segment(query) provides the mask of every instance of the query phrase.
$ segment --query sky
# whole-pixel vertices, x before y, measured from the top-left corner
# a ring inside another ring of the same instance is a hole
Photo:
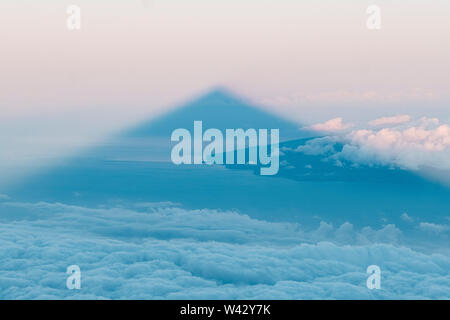
[[[450,35],[450,4],[446,1],[377,1],[382,17],[381,30],[368,30],[366,9],[373,1],[289,1],[246,0],[216,1],[141,1],[47,1],[43,3],[5,0],[1,5],[0,34],[2,38],[1,83],[2,118],[73,113],[87,117],[98,112],[116,120],[126,113],[131,120],[142,115],[151,115],[214,86],[224,86],[282,113],[295,111],[296,117],[301,120],[305,108],[318,105],[385,103],[389,102],[399,104],[417,102],[443,107],[449,100],[449,77]],[[66,27],[66,9],[69,4],[77,4],[82,10],[81,31],[69,31]]]
[[[350,1],[260,1],[246,0],[216,1],[194,0],[189,2],[176,0],[94,1],[57,1],[5,0],[0,5],[0,37],[3,41],[0,56],[0,144],[2,151],[0,163],[15,162],[26,157],[34,149],[59,154],[67,154],[145,118],[156,117],[185,101],[218,86],[224,87],[262,107],[303,124],[312,124],[340,117],[347,121],[369,121],[381,117],[406,114],[418,117],[437,117],[444,122],[449,121],[450,51],[450,8],[448,1]],[[71,3],[81,7],[81,30],[71,31],[66,28],[67,8]],[[375,3],[381,10],[381,30],[370,30],[366,27],[367,7]]]

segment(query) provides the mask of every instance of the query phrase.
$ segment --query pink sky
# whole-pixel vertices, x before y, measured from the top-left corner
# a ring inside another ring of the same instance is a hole
[[[146,7],[141,0],[131,1],[48,1],[44,4],[27,1],[2,1],[0,14],[1,58],[0,94],[2,118],[45,113],[108,111],[111,117],[123,117],[123,111],[132,118],[159,110],[216,85],[224,85],[256,101],[275,108],[282,113],[300,109],[304,103],[363,103],[367,101],[449,101],[450,83],[450,2],[444,1],[390,1],[376,1],[382,10],[382,30],[370,31],[365,26],[367,1],[287,1],[162,1],[152,0]],[[82,31],[66,30],[67,4],[78,4],[82,10]]]

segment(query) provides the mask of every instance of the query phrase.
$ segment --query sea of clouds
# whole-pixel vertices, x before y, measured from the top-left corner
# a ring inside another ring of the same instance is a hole
[[[174,203],[162,203],[116,204],[112,206],[90,208],[57,203],[30,203],[16,202],[3,195],[0,200],[0,299],[388,299],[450,299],[450,253],[418,249],[408,246],[402,230],[391,224],[377,230],[368,227],[356,230],[349,222],[337,227],[322,221],[316,230],[304,230],[300,224],[271,222],[253,219],[243,213],[214,210],[187,210]],[[82,274],[81,290],[66,289],[66,267],[76,264],[80,266]],[[381,290],[370,290],[366,288],[367,267],[374,264],[382,269]],[[424,225],[422,230],[418,221],[417,229],[433,234],[432,226]],[[448,239],[448,230],[443,229],[434,236]],[[404,219],[412,223],[413,219],[405,214]]]

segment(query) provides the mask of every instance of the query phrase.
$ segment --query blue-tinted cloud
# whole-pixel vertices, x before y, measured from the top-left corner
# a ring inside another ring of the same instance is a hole
[[[323,221],[317,230],[306,231],[296,224],[267,222],[253,219],[239,213],[210,210],[188,210],[159,203],[136,207],[88,208],[57,204],[6,203],[1,206],[2,218],[0,225],[0,298],[74,298],[153,299],[158,298],[181,299],[210,298],[225,299],[270,298],[274,299],[419,298],[449,299],[450,275],[450,257],[444,254],[421,253],[401,245],[402,234],[396,226],[388,225],[378,231],[368,228],[357,230],[348,222],[336,228]],[[82,272],[82,291],[71,291],[65,288],[66,267],[73,264],[80,265]],[[369,291],[365,286],[367,265],[378,264],[382,270],[382,290]]]

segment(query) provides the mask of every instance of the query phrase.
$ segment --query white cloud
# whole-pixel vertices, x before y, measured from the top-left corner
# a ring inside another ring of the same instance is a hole
[[[405,221],[406,222],[410,223],[414,222],[414,218],[410,217],[407,213],[403,213],[401,216],[401,219]]]
[[[1,212],[23,210],[25,214],[0,222],[0,299],[54,299],[63,298],[86,299],[313,299],[372,299],[376,298],[395,299],[448,299],[450,282],[450,257],[442,254],[421,253],[405,247],[391,245],[399,241],[400,231],[392,224],[377,230],[367,227],[359,230],[347,222],[335,229],[331,224],[322,222],[317,230],[307,233],[296,224],[261,221],[237,213],[212,210],[187,210],[176,207],[146,204],[144,212],[126,208],[89,208],[57,204],[2,203]],[[82,273],[82,291],[73,291],[65,289],[66,267],[72,264],[80,265]],[[383,275],[382,290],[370,291],[365,286],[367,265],[379,264]]]
[[[385,117],[379,118],[369,122],[370,126],[390,125],[400,124],[408,122],[412,119],[411,118],[409,115],[399,115],[397,116],[389,117]]]
[[[384,128],[378,131],[370,130],[357,130],[350,133],[345,137],[349,140],[349,145],[357,148],[344,148],[340,156],[350,159],[355,157],[354,152],[363,153],[356,157],[362,159],[366,158],[370,161],[377,161],[386,164],[392,163],[410,169],[417,169],[421,166],[428,166],[441,169],[450,169],[450,127],[445,124],[431,129],[427,129],[423,127],[410,127],[406,129]]]
[[[349,136],[352,141],[362,145],[369,145],[380,150],[393,149],[420,149],[424,151],[442,151],[450,146],[450,127],[447,125],[441,125],[436,128],[428,130],[422,127],[413,127],[403,130],[384,128],[378,131],[366,130],[357,130],[351,133]]]
[[[337,140],[332,137],[324,137],[320,138],[309,140],[303,145],[299,146],[293,151],[303,153],[309,155],[315,155],[334,154],[336,151],[334,145]]]
[[[339,117],[327,121],[324,123],[315,124],[305,128],[303,129],[307,129],[317,131],[324,131],[331,132],[342,131],[347,129],[353,126],[353,124],[349,123],[343,123],[343,118]]]
[[[439,125],[440,122],[439,119],[435,118],[423,117],[417,121],[418,124],[416,125],[423,127],[431,127]]]
[[[450,227],[446,225],[442,225],[431,223],[425,222],[421,222],[419,225],[420,229],[427,232],[439,234],[446,232],[450,230]]]
[[[410,122],[407,126],[391,127],[376,129],[358,129],[344,134],[310,140],[304,145],[299,146],[296,151],[311,155],[324,155],[335,160],[341,166],[343,161],[349,161],[357,164],[397,166],[403,168],[415,170],[426,167],[444,170],[450,170],[450,126],[446,124],[440,124],[438,119],[432,118],[422,118],[417,121]],[[343,146],[341,151],[337,151],[334,146],[339,141]]]

